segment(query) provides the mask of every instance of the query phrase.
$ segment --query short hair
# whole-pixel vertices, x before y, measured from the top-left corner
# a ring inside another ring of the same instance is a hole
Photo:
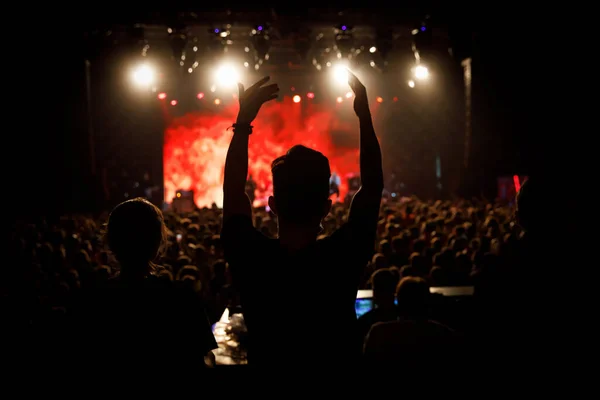
[[[276,202],[278,215],[287,220],[298,222],[319,215],[322,211],[323,204],[329,197],[329,183],[331,172],[328,159],[322,153],[301,145],[295,145],[286,154],[274,160],[271,167],[273,178],[273,192]]]
[[[155,260],[166,241],[166,229],[162,212],[154,205],[145,199],[141,198],[137,198],[123,202],[115,207],[108,218],[106,237],[110,249],[121,264],[147,263]]]
[[[399,276],[391,270],[387,268],[383,268],[376,271],[372,274],[371,278],[372,288],[375,293],[394,296]]]
[[[396,297],[398,301],[398,305],[400,309],[407,313],[415,315],[423,314],[426,310],[429,304],[430,294],[429,286],[423,278],[417,277],[404,277],[399,281],[396,291]]]

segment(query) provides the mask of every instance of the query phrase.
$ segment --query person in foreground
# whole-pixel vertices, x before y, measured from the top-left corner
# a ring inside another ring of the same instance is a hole
[[[202,302],[191,290],[174,282],[163,280],[154,275],[155,266],[153,262],[157,257],[166,240],[166,228],[161,210],[145,199],[137,198],[119,204],[110,214],[106,231],[106,239],[111,250],[119,262],[121,269],[120,275],[90,293],[83,299],[79,313],[79,321],[84,331],[81,336],[86,338],[87,344],[83,352],[85,365],[93,369],[107,368],[109,364],[136,376],[149,376],[161,370],[161,376],[171,370],[164,366],[186,365],[186,371],[193,373],[205,368],[204,360],[211,349],[217,348]]]
[[[349,84],[355,95],[354,108],[360,124],[360,170],[362,186],[353,199],[345,224],[328,237],[318,240],[322,221],[330,212],[329,181],[331,173],[328,159],[319,152],[298,144],[272,162],[273,194],[267,202],[278,220],[278,239],[269,239],[253,227],[251,205],[245,191],[248,168],[248,145],[252,129],[251,125],[262,104],[277,97],[278,85],[265,85],[270,78],[264,78],[246,90],[239,84],[240,109],[225,164],[222,238],[226,259],[230,266],[234,283],[240,292],[242,309],[249,332],[248,357],[250,365],[272,368],[285,364],[304,367],[305,374],[317,374],[316,370],[328,368],[354,368],[362,350],[356,341],[357,321],[354,307],[360,277],[373,252],[383,186],[382,161],[380,147],[373,127],[365,86],[349,71]]]

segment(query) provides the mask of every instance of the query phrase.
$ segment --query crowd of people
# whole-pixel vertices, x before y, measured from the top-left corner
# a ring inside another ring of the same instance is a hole
[[[2,307],[5,324],[18,330],[62,336],[61,345],[76,347],[79,362],[93,354],[96,366],[119,359],[120,368],[153,371],[155,365],[193,360],[195,371],[214,365],[213,351],[218,346],[210,330],[226,309],[243,314],[248,330],[248,364],[265,368],[291,363],[307,368],[304,374],[317,374],[329,368],[354,368],[359,362],[412,369],[421,360],[468,351],[465,342],[483,343],[499,330],[492,322],[515,310],[510,302],[499,301],[518,267],[531,261],[529,255],[537,245],[529,238],[545,229],[535,207],[535,186],[526,181],[517,204],[480,200],[423,201],[409,198],[382,201],[383,176],[379,146],[371,121],[365,87],[350,73],[350,86],[355,94],[355,109],[361,127],[361,188],[350,203],[331,203],[329,162],[322,154],[299,145],[273,162],[274,195],[269,199],[269,208],[252,209],[247,194],[247,145],[252,129],[250,124],[263,103],[277,96],[278,87],[263,80],[247,89],[240,85],[240,112],[225,167],[224,206],[198,209],[186,214],[163,212],[142,197],[122,203],[111,212],[98,215],[75,215],[18,223],[10,244],[11,267],[2,269]],[[430,312],[432,286],[475,286],[474,324],[468,329],[432,319]],[[357,320],[354,308],[358,289],[373,289],[376,307]],[[520,287],[530,284],[529,275],[520,273],[519,283],[510,285],[514,299],[519,299]]]

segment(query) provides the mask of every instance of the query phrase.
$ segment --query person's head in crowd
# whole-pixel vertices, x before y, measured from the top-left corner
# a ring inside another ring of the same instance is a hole
[[[400,314],[406,317],[419,319],[428,317],[427,316],[430,301],[430,295],[429,286],[423,278],[417,277],[405,277],[399,281],[396,291],[396,297]]]
[[[94,270],[95,279],[99,282],[105,282],[109,280],[112,274],[111,268],[107,265],[98,265]]]
[[[445,273],[444,271],[441,267],[437,266],[433,266],[429,272],[429,276],[428,277],[430,282],[432,286],[445,286],[446,284]]]
[[[392,238],[392,243],[391,245],[393,252],[401,254],[401,253],[405,253],[409,251],[410,241],[407,236],[401,235],[397,235]]]
[[[213,235],[211,239],[212,246],[211,247],[211,252],[214,256],[218,258],[222,258],[223,256],[223,248],[221,239],[220,235]],[[217,231],[217,229],[214,230]]]
[[[378,253],[373,256],[372,260],[372,264],[375,270],[377,270],[382,269],[387,267],[387,260],[385,256],[382,254]]]
[[[183,286],[184,287],[191,290],[195,292],[200,292],[202,289],[202,285],[201,281],[194,276],[192,275],[183,275],[180,280],[179,278],[178,280]]]
[[[273,186],[273,195],[269,197],[268,204],[272,211],[278,218],[280,236],[293,232],[297,234],[302,232],[309,236],[316,238],[321,229],[321,223],[330,211],[332,203],[329,197],[329,181],[331,173],[328,159],[322,153],[300,145],[292,147],[285,155],[274,160],[272,164]]]
[[[456,260],[456,271],[460,273],[461,275],[465,277],[469,275],[472,269],[472,263],[471,258],[468,254],[464,253],[462,253],[457,255]]]
[[[110,264],[110,260],[109,253],[106,251],[102,251],[101,253],[100,251],[98,258],[99,264],[104,265],[108,265]]]
[[[158,276],[160,278],[167,281],[172,281],[174,280],[173,275],[168,269],[163,269],[159,271]]]
[[[418,240],[416,240],[413,244],[413,252],[419,253],[420,254],[424,254],[424,252],[427,247],[426,243],[424,240],[420,239]]]
[[[383,254],[387,257],[389,257],[390,256],[392,251],[390,242],[389,241],[384,239],[385,240],[381,240],[379,244],[379,253]]]
[[[180,255],[175,261],[174,267],[174,271],[172,272],[176,273],[180,270],[187,265],[191,265],[192,263],[192,259],[186,255]]]
[[[413,266],[409,265],[404,265],[404,266],[400,268],[400,277],[402,278],[412,276],[416,276],[417,274]]]
[[[109,247],[121,265],[123,275],[129,274],[137,276],[143,276],[150,272],[151,264],[157,257],[166,240],[166,229],[162,213],[159,209],[147,200],[140,198],[136,198],[122,203],[113,209],[109,217],[106,230],[106,236]]]
[[[195,256],[196,264],[198,267],[202,267],[207,266],[209,262],[209,258],[210,254],[209,253],[205,247],[201,245],[197,245],[195,249]]]
[[[374,272],[371,277],[371,281],[373,292],[373,298],[376,305],[381,308],[389,308],[394,307],[395,293],[397,284],[399,280],[397,275],[387,268],[383,268]]]
[[[200,277],[200,272],[198,268],[194,265],[186,265],[179,270],[176,276],[176,280],[182,281],[187,277],[191,277],[195,279],[199,279]]]
[[[427,264],[424,256],[416,252],[415,252],[413,253],[412,253],[409,259],[410,260],[410,264],[414,271],[417,275],[424,275],[428,273],[427,268]]]
[[[400,268],[395,266],[390,266],[392,267],[389,267],[390,272],[395,275],[397,281],[399,281],[401,277],[401,273]]]

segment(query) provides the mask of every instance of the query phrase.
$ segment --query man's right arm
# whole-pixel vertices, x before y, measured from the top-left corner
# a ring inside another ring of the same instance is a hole
[[[360,127],[360,168],[361,186],[353,198],[351,204],[348,219],[350,238],[356,245],[355,249],[360,252],[362,257],[369,259],[373,252],[383,188],[383,179],[382,158],[380,146],[374,130],[365,87],[352,73],[348,72],[350,85],[355,94],[354,109],[359,119]]]
[[[383,189],[383,181],[382,158],[381,151],[378,140],[375,133],[370,112],[367,110],[358,115],[360,124],[360,168],[361,186],[353,198],[350,208],[348,221],[357,220],[369,223],[375,230],[377,224]]]

